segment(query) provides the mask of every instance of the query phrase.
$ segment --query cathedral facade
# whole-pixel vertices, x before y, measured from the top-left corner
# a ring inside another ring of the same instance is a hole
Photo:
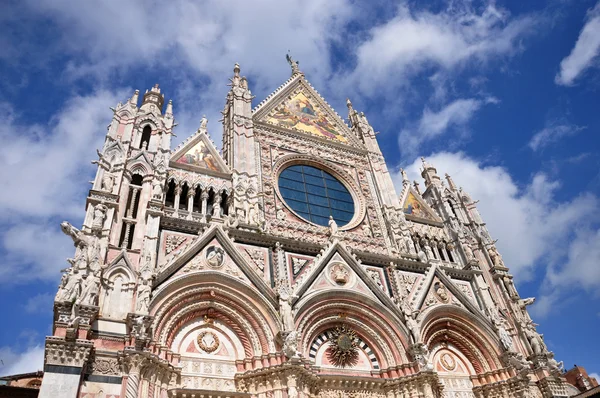
[[[293,75],[255,108],[247,80],[236,63],[223,112],[223,145],[220,153],[207,134],[207,119],[203,118],[198,131],[173,150],[170,145],[175,123],[172,101],[165,104],[158,85],[145,92],[139,106],[139,93],[117,105],[102,148],[98,151],[97,172],[86,202],[85,219],[80,229],[64,221],[60,227],[73,241],[76,250],[64,272],[54,303],[53,333],[45,341],[45,372],[40,397],[132,398],[201,397],[382,397],[449,397],[556,397],[568,395],[560,365],[549,351],[526,309],[533,299],[519,297],[511,275],[470,196],[423,159],[424,188],[410,184],[405,174],[400,192],[395,189],[371,125],[348,101],[348,123],[344,122],[310,84],[295,61],[288,57]]]

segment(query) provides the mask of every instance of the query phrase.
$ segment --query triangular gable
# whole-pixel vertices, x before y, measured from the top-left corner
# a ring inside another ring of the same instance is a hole
[[[193,171],[196,170],[208,170],[221,173],[230,173],[228,168],[204,129],[200,129],[177,149],[172,154],[170,158],[170,163],[171,167],[180,168]]]
[[[116,268],[124,268],[130,275],[131,279],[136,279],[136,272],[129,259],[127,255],[126,250],[122,250],[110,263],[104,271],[104,275],[110,275],[112,271]]]
[[[413,311],[416,310],[424,311],[437,305],[452,304],[465,308],[472,313],[479,316],[487,321],[487,318],[477,306],[473,298],[466,295],[462,288],[455,283],[443,272],[435,266],[427,273],[420,292],[412,299]]]
[[[360,292],[367,296],[371,297],[398,315],[400,315],[398,309],[389,296],[382,290],[357,261],[336,239],[328,248],[318,261],[313,266],[310,275],[303,279],[295,294],[296,298],[295,302],[301,300],[304,296],[312,291],[319,290],[326,288],[330,289],[338,285],[342,288],[351,288],[356,292]],[[342,285],[341,283],[346,276],[349,279]],[[341,266],[336,268],[336,264]]]
[[[158,275],[156,281],[157,286],[161,284],[178,273],[184,273],[186,267],[188,272],[193,272],[205,270],[219,271],[221,267],[211,267],[210,258],[214,252],[218,255],[227,256],[231,261],[223,261],[223,269],[230,268],[231,274],[239,276],[241,280],[243,280],[256,287],[275,307],[277,304],[274,293],[262,277],[254,270],[254,266],[249,264],[243,254],[241,254],[229,237],[225,233],[219,225],[213,225],[208,230],[186,249],[187,250],[165,267]],[[205,262],[206,267],[201,267],[199,262]]]
[[[417,221],[431,223],[442,223],[442,221],[435,212],[415,190],[411,187],[404,195],[400,202],[402,205],[402,209],[407,219],[414,221]]]
[[[362,145],[341,118],[306,80],[303,75],[299,75],[287,82],[269,97],[254,110],[254,120],[278,127],[287,130],[300,133],[338,143],[356,146]]]

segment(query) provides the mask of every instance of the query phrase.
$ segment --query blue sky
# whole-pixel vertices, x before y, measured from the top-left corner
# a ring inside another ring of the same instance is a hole
[[[44,336],[51,332],[53,298],[65,260],[74,251],[71,242],[60,233],[59,222],[66,219],[80,226],[93,169],[91,162],[102,143],[111,115],[110,107],[130,97],[134,89],[144,90],[159,82],[167,99],[173,99],[177,123],[175,144],[195,131],[203,114],[208,115],[210,135],[219,146],[222,138],[219,120],[234,62],[239,62],[257,103],[289,77],[290,71],[284,57],[289,49],[312,84],[342,116],[346,116],[345,99],[350,96],[356,109],[364,111],[375,129],[388,164],[396,179],[399,166],[416,179],[421,155],[471,193],[513,274],[522,296],[539,298],[531,310],[549,346],[566,366],[583,365],[591,372],[600,372],[600,350],[596,331],[600,326],[600,117],[600,2],[580,0],[526,1],[359,1],[341,0],[195,2],[95,1],[93,6],[66,0],[27,0],[4,3],[0,19],[0,100],[2,149],[0,153],[0,300],[4,305],[0,339],[0,375],[42,368]]]

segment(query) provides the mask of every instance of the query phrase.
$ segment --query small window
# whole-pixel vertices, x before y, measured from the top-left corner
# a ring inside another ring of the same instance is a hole
[[[151,128],[149,125],[145,126],[142,132],[142,135],[139,148],[142,149],[147,149],[150,141],[151,133]]]

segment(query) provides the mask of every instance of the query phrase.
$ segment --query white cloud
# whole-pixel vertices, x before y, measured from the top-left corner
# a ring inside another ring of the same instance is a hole
[[[570,54],[561,61],[560,68],[560,72],[556,75],[555,80],[556,84],[569,86],[573,84],[578,77],[587,69],[593,65],[594,61],[600,53],[600,1],[594,8],[588,11],[586,18],[586,22],[580,33],[576,43]]]
[[[40,370],[43,370],[44,358],[44,347],[37,345],[28,348],[25,352],[16,352],[9,347],[0,347],[0,360],[3,360],[0,364],[0,375],[4,376],[18,374],[33,372]]]
[[[81,223],[84,213],[84,199],[90,186],[86,183],[92,178],[94,167],[89,162],[97,157],[94,150],[101,147],[106,133],[106,126],[112,117],[109,107],[126,98],[125,92],[115,93],[101,90],[90,95],[72,97],[46,126],[21,123],[9,104],[1,104],[0,110],[4,115],[5,122],[0,127],[0,138],[4,144],[3,150],[0,154],[0,168],[5,171],[0,176],[0,223],[3,227],[0,233],[0,241],[3,251],[3,260],[0,264],[0,277],[2,283],[29,282],[36,279],[59,279],[58,270],[68,265],[65,261],[66,257],[72,256],[73,249],[72,242],[61,233],[58,222],[68,218],[75,224]]]
[[[507,11],[490,4],[481,12],[474,10],[468,2],[453,2],[449,9],[435,14],[428,11],[413,11],[406,5],[399,6],[396,17],[384,24],[373,28],[370,32],[370,38],[362,43],[357,50],[358,59],[354,77],[361,90],[367,93],[372,93],[383,87],[395,87],[403,83],[406,76],[431,66],[447,70],[470,64],[486,62],[493,57],[511,55],[520,50],[519,41],[525,34],[531,31],[536,22],[535,18],[528,16],[517,18],[511,18]]]
[[[561,124],[557,122],[552,122],[547,124],[544,128],[535,134],[531,139],[528,145],[533,151],[537,151],[551,144],[559,141],[563,138],[574,135],[587,127],[585,127],[567,124]]]
[[[401,152],[405,155],[411,155],[415,153],[421,144],[425,142],[441,135],[452,127],[463,127],[469,122],[476,112],[481,106],[483,102],[477,99],[458,99],[446,105],[437,112],[433,111],[427,106],[424,110],[420,120],[414,127],[405,129],[400,132],[398,139]]]
[[[589,373],[588,375],[591,377],[596,379],[596,380],[600,382],[600,375],[597,373]]]
[[[598,198],[589,194],[584,194],[565,201],[557,201],[555,193],[560,186],[559,182],[549,180],[547,176],[541,173],[535,174],[527,186],[519,186],[505,168],[498,166],[489,166],[462,153],[453,153],[441,152],[428,156],[427,161],[436,166],[439,174],[449,173],[456,183],[464,188],[474,200],[479,200],[478,207],[494,239],[498,239],[498,246],[506,264],[517,277],[518,282],[530,278],[535,267],[560,254],[568,255],[570,238],[580,226],[593,221],[594,214],[598,214],[600,207]],[[406,168],[411,178],[419,178],[420,160],[416,160]],[[588,274],[587,277],[595,277],[595,283],[600,283],[600,275]],[[396,184],[401,184],[401,177],[395,175]],[[572,283],[582,283],[573,279]],[[585,260],[592,262],[593,257]]]
[[[326,75],[329,54],[328,43],[339,31],[338,26],[349,16],[350,6],[346,0],[282,1],[270,0],[257,2],[239,1],[227,2],[212,0],[200,3],[187,0],[177,0],[166,2],[129,1],[122,3],[106,0],[97,1],[93,7],[71,0],[30,1],[31,10],[56,22],[60,27],[63,50],[80,57],[79,62],[72,62],[69,73],[84,76],[90,73],[106,76],[115,70],[131,68],[141,64],[159,65],[175,72],[182,65],[213,78],[219,75],[224,86],[226,77],[236,61],[241,64],[243,72],[259,77],[252,83],[270,88],[287,78],[289,71],[281,68],[286,52],[290,50],[295,58],[301,60],[301,66],[307,72],[319,70]]]
[[[28,313],[51,313],[54,299],[54,296],[49,293],[42,293],[34,296],[30,297],[24,307],[25,311]]]

